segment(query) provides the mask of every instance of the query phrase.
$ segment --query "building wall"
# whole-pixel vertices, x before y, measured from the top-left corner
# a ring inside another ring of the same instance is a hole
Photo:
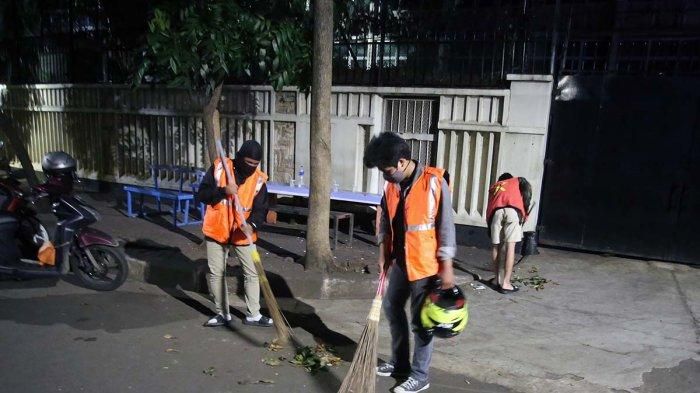
[[[377,170],[367,170],[362,163],[364,147],[372,136],[384,131],[385,97],[434,98],[437,104],[437,122],[428,135],[404,134],[406,138],[427,138],[432,150],[430,164],[445,167],[451,174],[456,223],[485,226],[484,216],[488,187],[502,171],[529,178],[535,191],[535,200],[539,200],[551,97],[551,76],[509,75],[510,89],[455,89],[334,86],[332,97],[332,157],[333,179],[341,189],[380,194],[383,183]],[[204,132],[200,115],[203,101],[186,90],[162,87],[142,87],[135,89],[125,86],[52,84],[0,86],[0,104],[13,118],[27,140],[30,155],[37,166],[46,151],[65,150],[79,159],[80,176],[133,184],[150,184],[149,164],[203,167],[205,154]],[[271,181],[288,183],[302,165],[306,168],[306,185],[309,178],[310,98],[294,88],[276,92],[269,86],[225,86],[221,106],[221,130],[230,154],[246,139],[254,138],[263,145],[265,153],[261,166],[270,175]],[[167,186],[170,174],[164,173],[161,181]],[[528,222],[528,229],[534,229],[535,219]]]

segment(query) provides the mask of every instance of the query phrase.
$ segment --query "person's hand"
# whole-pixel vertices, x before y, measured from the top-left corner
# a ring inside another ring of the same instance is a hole
[[[231,184],[226,185],[225,190],[226,194],[230,196],[235,195],[236,195],[238,190],[238,186],[234,183],[229,183]]]
[[[251,224],[246,223],[242,225],[241,225],[240,229],[245,235],[249,237],[253,235],[254,231],[254,229]]]
[[[452,264],[452,260],[447,260],[442,262],[440,271],[437,273],[440,278],[442,283],[441,288],[444,289],[449,289],[455,287],[455,279],[454,272]]]

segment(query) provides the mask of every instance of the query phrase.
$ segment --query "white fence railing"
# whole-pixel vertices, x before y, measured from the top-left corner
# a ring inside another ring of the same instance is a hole
[[[332,165],[334,181],[343,189],[379,193],[383,182],[376,170],[367,170],[362,163],[364,147],[371,137],[385,130],[388,124],[414,124],[416,113],[400,106],[404,99],[426,100],[421,111],[438,111],[436,126],[402,130],[407,139],[417,136],[431,150],[417,155],[427,163],[443,167],[449,171],[453,190],[453,204],[457,223],[483,226],[488,187],[501,171],[510,170],[514,175],[527,177],[538,192],[541,181],[551,85],[550,79],[545,77],[521,78],[513,79],[510,89],[446,89],[410,88],[334,87],[332,97]],[[25,139],[32,160],[38,165],[46,151],[63,150],[77,157],[82,176],[131,184],[148,184],[148,166],[152,164],[203,167],[206,150],[201,113],[204,101],[186,90],[161,87],[141,87],[134,89],[127,86],[53,84],[47,85],[0,86],[0,105],[12,118]],[[301,165],[309,166],[310,98],[294,89],[277,92],[266,86],[225,86],[220,104],[222,133],[230,154],[246,139],[256,139],[265,147],[262,167],[274,181],[288,182]],[[414,119],[393,119],[403,114]],[[435,103],[435,108],[428,107],[430,101]]]

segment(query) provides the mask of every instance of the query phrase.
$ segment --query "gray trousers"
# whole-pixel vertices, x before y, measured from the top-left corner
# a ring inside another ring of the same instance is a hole
[[[232,247],[235,251],[236,255],[242,266],[244,275],[244,290],[248,316],[253,317],[260,315],[260,294],[259,277],[255,268],[252,256],[252,251],[255,250],[255,245],[241,246],[236,246],[222,245],[216,242],[206,239],[208,265],[210,272],[210,291],[214,300],[217,314],[225,315],[229,315],[229,304],[227,284],[225,279],[228,256]]]
[[[388,273],[389,283],[383,301],[383,308],[389,324],[392,338],[392,355],[391,362],[397,371],[406,371],[410,369],[410,376],[420,381],[428,381],[428,371],[432,356],[433,345],[431,336],[422,332],[420,320],[420,311],[430,284],[434,281],[432,277],[426,278],[412,282],[408,282],[408,277],[404,266],[394,262]],[[409,325],[405,310],[405,305],[410,297],[411,323],[411,328],[414,332],[414,343],[413,362],[409,361],[410,350],[409,345]]]

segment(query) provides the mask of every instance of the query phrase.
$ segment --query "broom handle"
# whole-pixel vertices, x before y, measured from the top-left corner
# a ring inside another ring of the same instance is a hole
[[[227,181],[235,181],[234,177],[225,161],[225,154],[220,140],[216,140],[216,145],[222,165],[225,171],[227,177]],[[244,225],[247,225],[247,222],[245,218],[240,212],[240,205],[238,195],[234,193],[233,198],[235,204],[235,208],[234,210]],[[250,245],[254,244],[253,243],[251,236],[244,232],[244,233]]]
[[[376,296],[382,296],[384,291],[385,284],[386,278],[386,271],[383,271],[381,275],[380,274],[379,284],[377,289]]]

